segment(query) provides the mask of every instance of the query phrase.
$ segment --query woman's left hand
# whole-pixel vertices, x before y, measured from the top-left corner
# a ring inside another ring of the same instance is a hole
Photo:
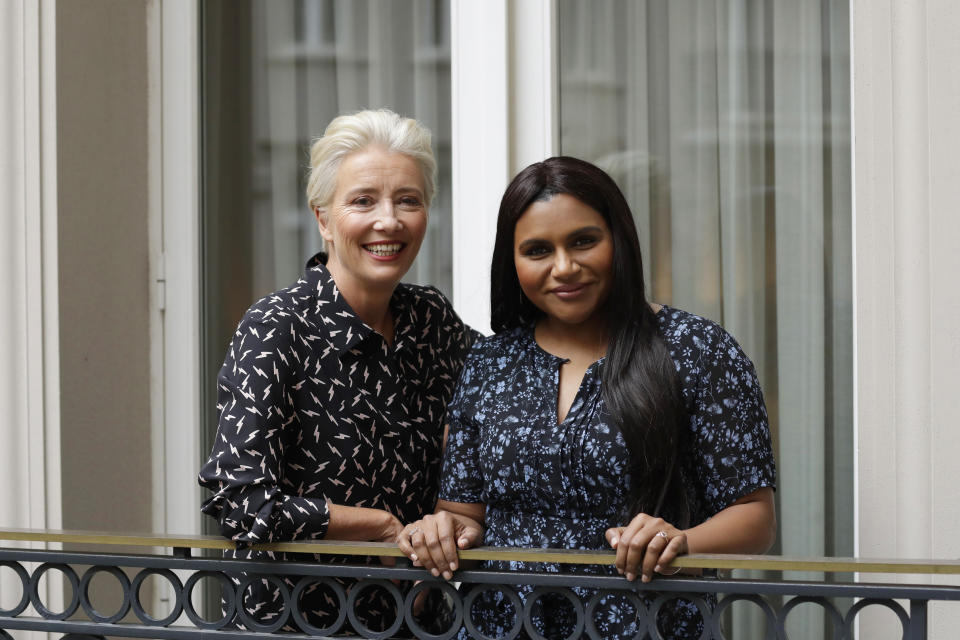
[[[610,546],[617,551],[615,565],[619,573],[624,575],[629,580],[634,580],[639,572],[642,582],[649,582],[654,572],[670,575],[677,572],[668,569],[669,564],[679,555],[689,553],[686,533],[660,518],[641,513],[632,519],[628,526],[610,528],[604,533]]]
[[[414,566],[421,566],[430,571],[434,577],[442,576],[447,580],[452,580],[454,571],[459,568],[458,550],[471,548],[483,540],[484,527],[472,519],[461,514],[441,510],[436,513],[427,515],[419,521],[413,523],[398,536],[398,545],[401,551],[413,561]]]

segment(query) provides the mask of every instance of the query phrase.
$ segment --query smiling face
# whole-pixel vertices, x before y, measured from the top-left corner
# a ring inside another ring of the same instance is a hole
[[[350,292],[390,294],[410,267],[419,250],[427,226],[427,208],[424,198],[424,183],[418,164],[411,157],[376,147],[371,147],[352,153],[343,160],[337,174],[337,186],[329,206],[315,210],[319,228],[330,254],[327,265],[339,288],[349,297]]]
[[[613,243],[608,225],[600,213],[576,198],[566,194],[558,194],[547,200],[534,202],[518,219],[514,232],[514,260],[521,289],[534,305],[544,312],[546,322],[574,326],[590,321],[599,321],[612,284]]]

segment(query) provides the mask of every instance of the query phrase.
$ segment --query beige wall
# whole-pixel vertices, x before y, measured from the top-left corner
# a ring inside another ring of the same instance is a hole
[[[856,274],[858,554],[863,557],[912,558],[957,558],[960,554],[960,501],[957,490],[957,461],[960,456],[960,394],[956,393],[960,375],[960,288],[955,280],[960,269],[960,183],[956,160],[960,142],[960,47],[960,4],[952,0],[854,0],[853,5],[853,93]],[[960,608],[954,603],[933,604],[930,638],[954,638],[960,621]],[[887,617],[866,615],[861,626],[861,637],[882,640],[901,636]],[[954,576],[913,576],[911,580],[957,584]],[[877,580],[904,580],[896,576],[873,576]]]
[[[127,0],[62,0],[57,3],[57,95],[60,357],[63,528],[114,531],[151,531],[151,493],[148,260],[147,90],[146,3]]]

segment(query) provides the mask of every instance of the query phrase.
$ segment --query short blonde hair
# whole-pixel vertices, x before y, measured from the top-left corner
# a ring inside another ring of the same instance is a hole
[[[429,206],[435,191],[437,166],[431,145],[432,137],[430,130],[417,120],[403,117],[388,109],[362,111],[339,116],[330,122],[323,135],[312,144],[310,158],[310,171],[306,191],[307,199],[311,210],[328,207],[337,187],[337,173],[345,156],[371,146],[380,146],[391,152],[402,153],[412,158],[419,167],[423,181],[425,205]]]

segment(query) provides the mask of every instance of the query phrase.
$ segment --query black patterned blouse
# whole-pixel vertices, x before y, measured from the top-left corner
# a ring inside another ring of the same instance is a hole
[[[450,408],[450,433],[442,475],[440,497],[449,501],[486,504],[485,546],[512,547],[606,549],[605,530],[626,523],[624,515],[630,482],[627,471],[629,456],[624,439],[606,416],[601,385],[603,358],[589,367],[564,422],[556,424],[559,370],[563,360],[540,349],[529,328],[521,328],[478,341],[468,357]],[[682,453],[683,471],[693,507],[692,525],[700,523],[752,491],[775,484],[775,468],[762,393],[753,366],[732,337],[717,324],[665,305],[657,315],[661,332],[677,368],[690,421]],[[600,608],[599,629],[603,638],[632,637],[637,629],[622,600],[610,596]],[[687,602],[665,612],[660,624],[670,638],[699,637],[699,620]],[[494,636],[503,635],[513,620],[504,614],[500,593],[487,590],[479,612],[482,632]],[[541,634],[549,638],[566,637],[571,630],[564,605],[541,598],[543,613],[535,620]],[[598,568],[510,562],[488,564],[492,567],[528,570],[595,572]],[[592,593],[578,588],[585,601]]]
[[[218,520],[223,535],[242,544],[324,538],[329,522],[327,499],[337,504],[384,509],[406,524],[433,511],[437,492],[445,414],[457,377],[475,334],[464,325],[437,288],[398,284],[390,302],[396,328],[393,346],[360,320],[341,295],[325,265],[326,256],[320,253],[308,262],[303,276],[293,285],[264,297],[248,310],[235,332],[218,379],[219,427],[209,459],[199,473],[199,483],[215,492],[202,506],[202,511]],[[235,556],[251,556],[241,550]]]

